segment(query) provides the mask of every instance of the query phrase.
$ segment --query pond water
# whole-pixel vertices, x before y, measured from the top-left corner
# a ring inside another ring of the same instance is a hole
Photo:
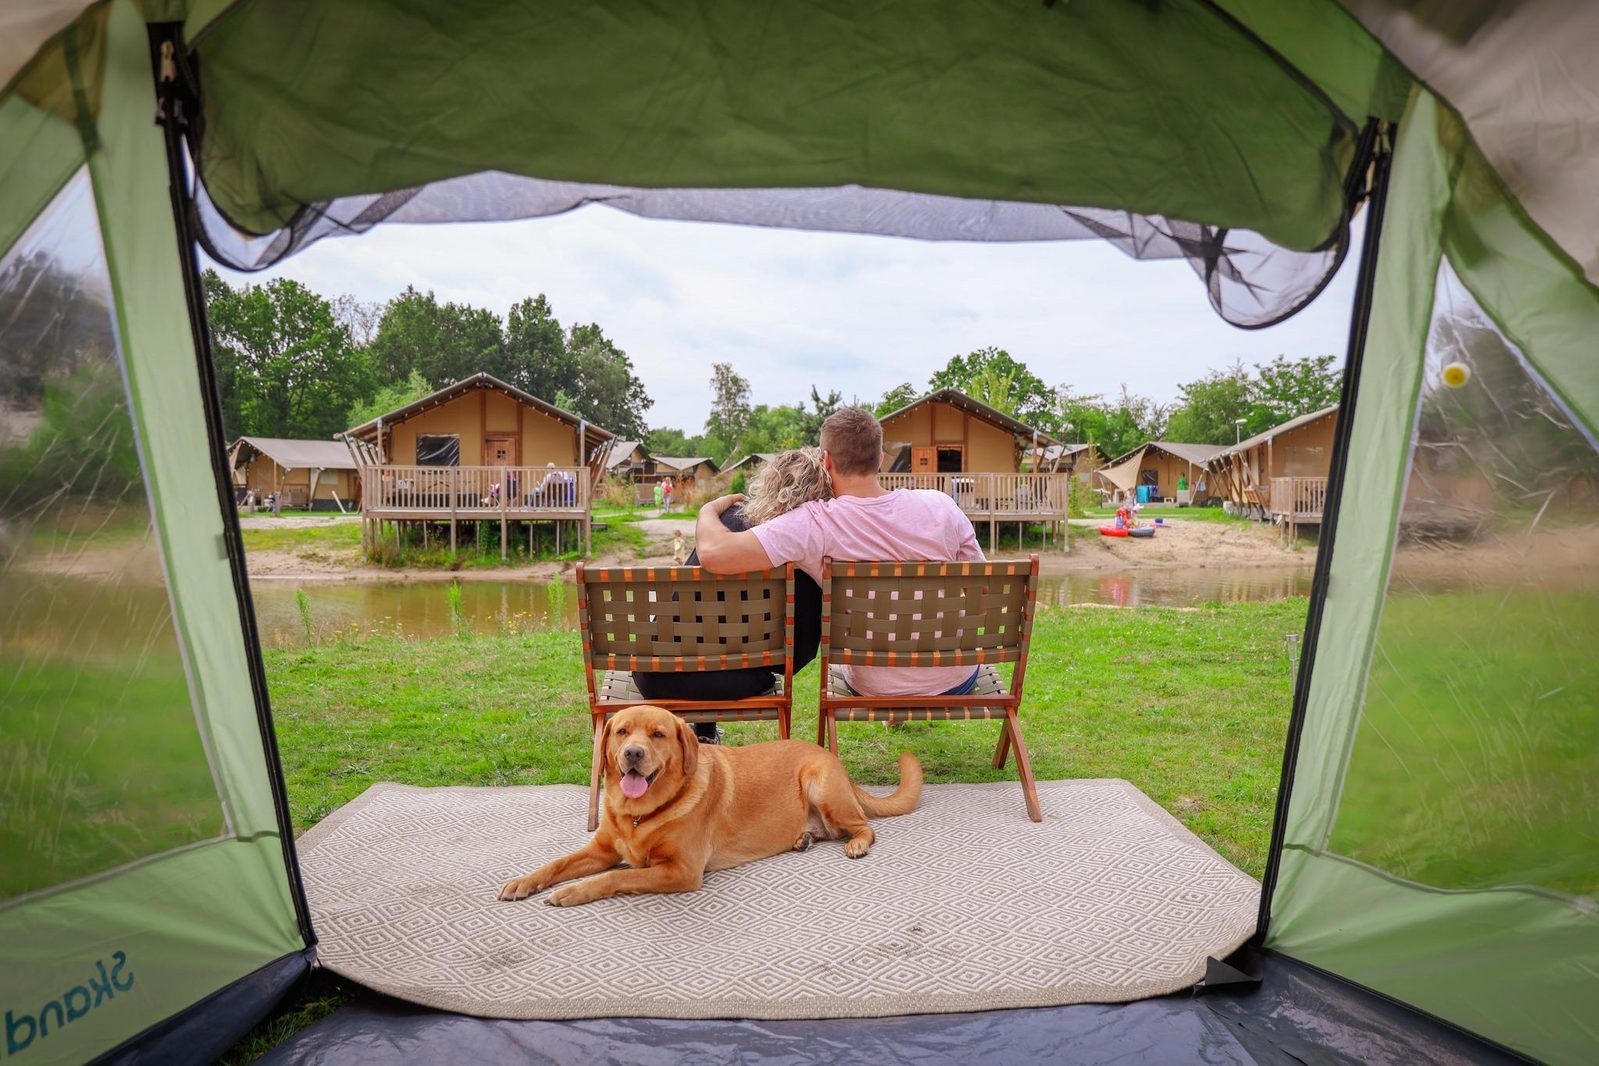
[[[273,580],[253,582],[252,588],[263,644],[268,647],[290,647],[306,643],[306,623],[297,593],[302,591],[311,629],[319,637],[346,632],[432,637],[451,633],[457,625],[480,634],[577,627],[576,595],[570,586],[519,581],[314,583]],[[1095,603],[1118,607],[1183,606],[1206,602],[1270,601],[1309,594],[1312,576],[1309,568],[1256,567],[1252,568],[1152,570],[1046,576],[1040,581],[1040,602],[1060,606],[1078,603]]]

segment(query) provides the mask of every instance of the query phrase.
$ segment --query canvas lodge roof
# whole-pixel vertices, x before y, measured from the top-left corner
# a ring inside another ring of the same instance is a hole
[[[486,373],[480,372],[436,391],[427,396],[347,430],[348,435],[358,440],[373,443],[378,441],[381,427],[405,421],[428,410],[449,402],[476,389],[491,389],[502,393],[549,416],[565,422],[583,432],[583,453],[588,456],[595,447],[613,440],[615,435],[601,427]]]
[[[1222,454],[1229,455],[1242,454],[1278,436],[1336,413],[1339,405],[1335,403],[1322,409],[1297,416],[1240,442],[1233,446],[1228,446]]]
[[[685,475],[701,464],[709,465],[713,473],[718,472],[718,467],[714,460],[708,457],[676,457],[654,456],[657,468],[664,467]]]
[[[721,469],[720,473],[729,473],[739,469],[747,464],[754,463],[759,463],[763,464],[769,462],[779,453],[775,452],[759,452],[747,454]]]
[[[1036,429],[1017,419],[954,388],[945,388],[925,395],[910,403],[878,418],[880,425],[923,405],[936,402],[947,404],[994,426],[1045,445],[1059,445],[1059,441],[1044,431]]]
[[[257,455],[263,455],[284,469],[353,470],[358,468],[347,446],[341,441],[328,441],[244,436],[238,439],[230,450],[234,458],[234,466],[249,462]]]
[[[607,470],[613,470],[629,462],[634,451],[642,446],[643,442],[635,440],[615,440],[612,445],[611,451],[607,460]]]

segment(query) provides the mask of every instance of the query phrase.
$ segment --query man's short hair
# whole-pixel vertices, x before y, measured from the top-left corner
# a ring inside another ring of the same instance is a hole
[[[831,456],[835,470],[840,474],[852,476],[878,472],[882,456],[882,429],[875,416],[867,409],[857,406],[846,406],[828,417],[821,426],[820,445]]]

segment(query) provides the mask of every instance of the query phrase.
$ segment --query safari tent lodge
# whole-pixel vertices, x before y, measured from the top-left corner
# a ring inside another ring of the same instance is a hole
[[[343,442],[259,437],[240,437],[228,451],[228,464],[233,476],[236,504],[264,506],[275,498],[280,507],[343,511],[358,507],[360,496],[356,462]]]
[[[880,418],[885,446],[881,480],[888,488],[935,488],[952,496],[974,523],[988,522],[990,550],[996,547],[999,522],[1043,523],[1049,536],[1060,531],[1067,519],[1067,473],[1039,467],[1045,450],[1061,441],[955,389],[944,389],[929,394]],[[1030,460],[1031,471],[1022,472],[1023,458]]]
[[[681,506],[691,493],[706,495],[714,488],[719,471],[717,463],[709,457],[677,457],[655,456],[656,478],[670,478],[673,483],[673,506]]]
[[[1106,464],[1105,457],[1097,444],[1091,442],[1051,445],[1044,448],[1036,463],[1029,464],[1031,469],[1050,473],[1063,472],[1076,477],[1083,485],[1093,485],[1095,473]]]
[[[530,540],[537,522],[552,522],[559,545],[563,527],[572,527],[588,551],[591,541],[591,502],[595,482],[605,469],[614,436],[608,431],[490,375],[482,372],[349,430],[346,435],[359,466],[365,546],[376,544],[389,524],[396,532],[406,524],[421,524],[425,542],[432,526],[447,526],[450,546],[455,549],[461,522],[499,523],[502,558],[522,523]]]
[[[655,477],[656,472],[655,461],[644,446],[643,442],[634,440],[620,440],[613,443],[605,464],[605,475],[621,481],[633,482],[643,478]]]
[[[1223,451],[1211,461],[1212,486],[1230,510],[1280,524],[1293,539],[1301,525],[1320,525],[1323,515],[1334,436],[1338,419],[1337,404],[1289,420]]]
[[[1228,446],[1164,441],[1151,441],[1118,456],[1095,473],[1112,500],[1132,498],[1141,503],[1173,503],[1184,507],[1212,497],[1214,489],[1207,476],[1207,464]]]

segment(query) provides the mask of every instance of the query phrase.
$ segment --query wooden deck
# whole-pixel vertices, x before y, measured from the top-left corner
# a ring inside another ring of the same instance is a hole
[[[574,522],[587,554],[591,546],[591,485],[586,467],[459,466],[447,467],[380,464],[360,467],[364,549],[382,535],[382,523],[424,523],[424,539],[428,523],[448,524],[451,551],[455,549],[460,522],[498,521],[501,526],[501,554],[505,558],[511,523],[554,521],[558,546],[563,523]]]
[[[1263,502],[1267,512],[1276,522],[1285,526],[1290,541],[1295,538],[1301,525],[1320,525],[1325,507],[1328,479],[1324,477],[1276,477],[1270,479],[1268,494]]]
[[[951,496],[974,524],[985,521],[989,524],[990,552],[996,549],[998,523],[1007,522],[1045,524],[1048,538],[1063,532],[1067,518],[1069,473],[964,472],[960,473],[891,473],[879,475],[885,488],[912,488],[935,489]],[[1063,534],[1060,539],[1063,548],[1067,542]]]

